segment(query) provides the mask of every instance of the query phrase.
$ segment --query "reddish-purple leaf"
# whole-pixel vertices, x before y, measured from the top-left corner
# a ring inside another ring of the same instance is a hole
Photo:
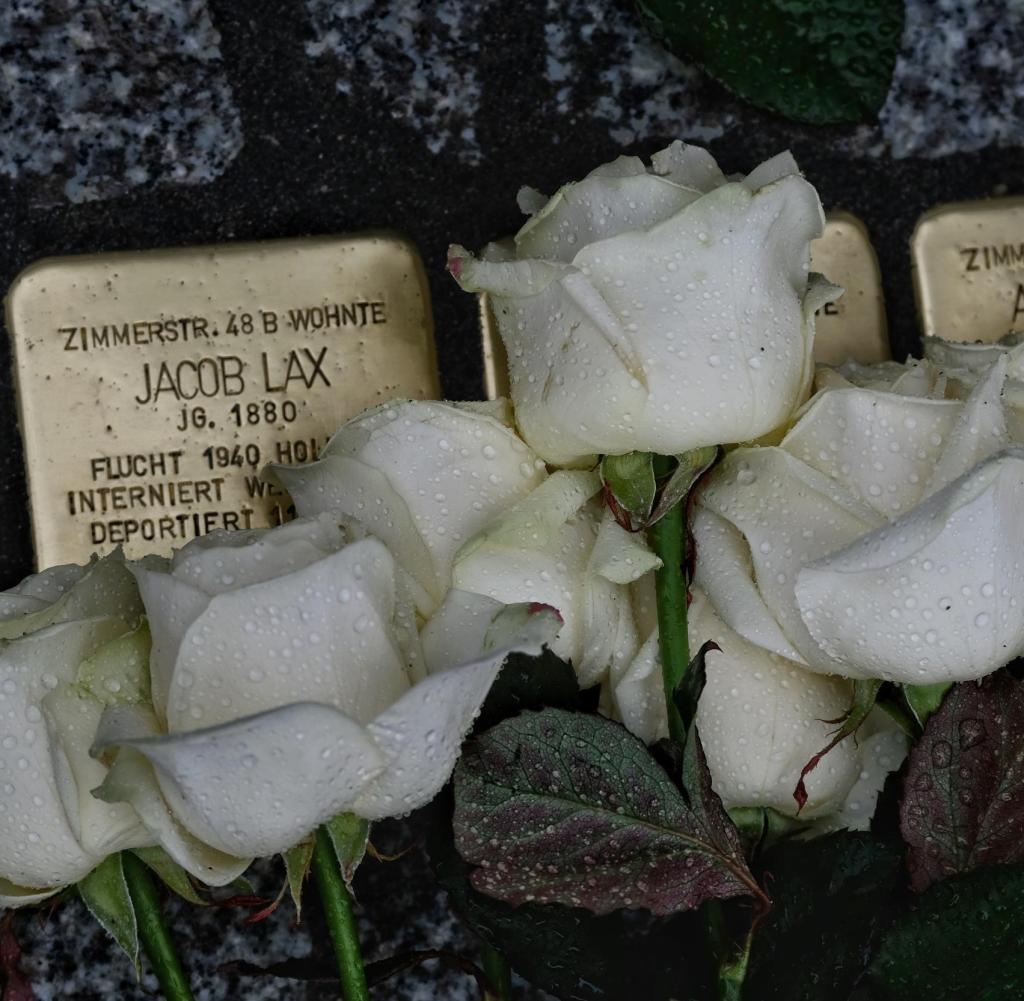
[[[0,922],[0,978],[3,982],[3,989],[0,995],[0,1001],[36,1001],[36,997],[30,984],[20,969],[21,951],[13,930],[13,914],[7,914]]]
[[[706,899],[754,895],[764,904],[767,900],[747,867],[738,834],[713,791],[699,739],[689,740],[683,770],[685,796],[639,740],[619,725],[601,717],[548,709],[508,719],[469,743],[456,773],[454,829],[457,848],[465,860],[478,867],[471,878],[476,889],[515,905],[531,902],[581,906],[601,915],[623,907],[641,907],[661,915],[694,908]]]
[[[969,682],[953,686],[940,707],[928,720],[922,736],[911,752],[900,811],[902,833],[909,846],[908,863],[913,889],[920,891],[943,878],[988,864],[1024,862],[1024,685],[1004,670],[977,683]]]

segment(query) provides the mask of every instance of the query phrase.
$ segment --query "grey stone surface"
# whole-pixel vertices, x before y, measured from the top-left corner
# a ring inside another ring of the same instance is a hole
[[[0,7],[0,78],[5,86],[0,97],[0,173],[15,179],[25,175],[55,179],[71,203],[115,196],[134,186],[155,183],[202,184],[220,175],[243,145],[239,115],[222,68],[218,33],[212,24],[204,0],[123,0],[113,3],[90,0],[12,0]]]
[[[1019,147],[1024,141],[1024,4],[1019,0],[910,0],[903,49],[892,90],[877,125],[813,130],[752,109],[648,40],[628,0],[80,0],[8,0],[0,5],[0,289],[32,261],[47,255],[323,233],[387,226],[407,232],[423,251],[433,298],[445,392],[457,399],[481,394],[476,307],[444,274],[445,248],[452,239],[475,247],[518,226],[515,191],[524,182],[547,191],[621,152],[646,153],[676,136],[709,144],[727,170],[747,170],[766,156],[790,146],[829,207],[847,207],[866,220],[878,247],[897,356],[917,345],[907,243],[918,214],[939,201],[1023,192]],[[267,964],[291,956],[324,955],[325,937],[314,906],[298,931],[287,903],[263,924],[247,925],[240,910],[171,905],[171,919],[204,1001],[331,997],[329,988],[217,972],[224,963],[240,958]],[[130,968],[76,902],[16,918],[39,999],[140,1001],[152,995],[152,980],[136,984]],[[357,880],[369,957],[440,946],[473,956],[477,947],[430,880],[417,847],[396,863],[367,862]],[[32,568],[24,484],[6,342],[0,343],[0,586],[10,586]],[[428,967],[378,988],[376,999],[459,1001],[475,996],[466,977]],[[418,828],[390,823],[376,835],[385,851],[418,844]],[[269,862],[255,873],[259,891],[275,896],[283,874]]]

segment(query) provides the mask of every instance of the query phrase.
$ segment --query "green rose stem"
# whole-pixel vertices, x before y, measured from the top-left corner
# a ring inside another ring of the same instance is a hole
[[[502,954],[485,942],[483,952],[483,965],[489,988],[485,996],[485,1001],[511,1001],[511,969]]]
[[[158,894],[146,865],[132,851],[121,852],[122,869],[136,918],[139,940],[147,956],[167,1001],[193,1001],[193,996],[164,919]]]
[[[670,738],[681,747],[686,743],[686,726],[676,705],[674,695],[689,665],[690,660],[687,619],[687,583],[685,577],[686,495],[649,529],[650,546],[663,563],[655,578],[663,686]],[[719,1001],[741,1001],[751,940],[750,936],[737,956],[730,956],[730,946],[720,902],[713,900],[708,903],[708,931],[713,950],[718,954],[717,994]],[[668,476],[673,470],[674,461],[671,457],[654,456],[653,469],[658,479]]]
[[[651,547],[662,562],[661,568],[656,571],[656,597],[663,684],[670,737],[681,746],[686,742],[686,727],[675,703],[674,694],[690,662],[687,623],[687,591],[684,568],[685,546],[685,496],[648,530]],[[673,465],[672,457],[654,456],[654,473],[659,478],[672,472]]]
[[[328,927],[332,940],[342,988],[342,997],[347,1001],[369,1001],[369,991],[364,970],[352,897],[344,882],[331,838],[322,826],[316,831],[312,867],[319,891]]]

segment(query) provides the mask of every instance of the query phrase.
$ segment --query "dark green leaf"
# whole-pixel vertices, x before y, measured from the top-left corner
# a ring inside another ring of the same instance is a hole
[[[698,479],[708,470],[715,461],[719,451],[717,446],[707,446],[677,455],[677,465],[662,489],[654,510],[648,522],[648,527],[661,519],[677,504],[685,500]]]
[[[659,915],[697,907],[704,899],[761,893],[744,862],[740,840],[712,788],[698,738],[689,742],[682,775],[689,802],[641,743],[620,725],[601,717],[549,709],[509,719],[470,742],[456,770],[454,831],[460,855],[479,867],[472,876],[475,888],[511,903],[550,902],[581,906],[602,914],[623,907],[644,907]]]
[[[365,855],[369,836],[370,822],[351,813],[343,813],[326,822],[324,826],[333,845],[346,886],[351,893],[353,876]]]
[[[676,707],[688,733],[695,717],[699,700],[706,683],[706,656],[708,652],[721,650],[718,644],[712,641],[706,641],[691,660],[673,695]]]
[[[813,756],[802,769],[794,796],[800,810],[808,800],[804,779],[818,765],[825,755],[843,740],[855,734],[875,706],[876,699],[883,683],[878,680],[858,680],[853,681],[853,699],[850,710],[843,718],[825,722],[840,724],[827,745]]]
[[[606,499],[617,520],[627,530],[635,532],[644,529],[647,525],[654,505],[657,487],[653,466],[653,455],[648,452],[632,452],[624,455],[607,455],[602,459],[599,471]]]
[[[162,849],[158,847],[134,848],[134,854],[148,866],[161,880],[166,886],[179,896],[192,904],[204,906],[209,903],[199,895],[187,872]]]
[[[513,652],[507,659],[490,690],[474,727],[475,732],[486,730],[500,722],[525,710],[549,707],[577,710],[589,708],[590,700],[580,690],[575,672],[571,666],[546,649],[538,657]]]
[[[95,869],[77,884],[80,895],[93,916],[127,954],[138,974],[140,970],[139,942],[136,915],[122,866],[121,855],[117,853],[109,856]]]
[[[928,719],[940,706],[945,695],[953,685],[949,682],[930,685],[902,685],[902,692],[906,703],[920,726],[924,727]]]
[[[452,799],[450,789],[436,799],[429,809],[432,821],[427,846],[436,877],[448,893],[452,907],[474,931],[503,954],[520,977],[564,1001],[621,1001],[624,997],[650,1001],[687,1001],[708,996],[710,969],[702,950],[704,937],[700,912],[687,912],[659,919],[644,911],[620,910],[604,916],[556,904],[525,904],[515,907],[475,891],[470,884],[470,867],[456,852],[451,826]]]
[[[678,56],[695,62],[737,94],[754,104],[794,119],[818,124],[872,120],[886,98],[902,36],[904,15],[904,0],[638,0],[639,9],[656,35]]]
[[[760,1001],[846,1001],[868,964],[873,941],[886,924],[894,888],[900,872],[900,855],[894,847],[867,834],[846,831],[809,841],[789,841],[764,852],[763,861],[764,878],[772,893],[774,906],[755,937],[748,973],[746,997]]]
[[[917,898],[911,911],[892,925],[879,944],[868,975],[877,997],[886,1001],[1010,1001],[1024,997],[1024,865],[1011,865],[982,869],[938,883]]]
[[[911,750],[901,806],[901,831],[909,846],[908,861],[913,889],[922,890],[935,881],[988,864],[1024,862],[1024,684],[1003,670],[982,680],[955,685],[929,720],[918,743]]]

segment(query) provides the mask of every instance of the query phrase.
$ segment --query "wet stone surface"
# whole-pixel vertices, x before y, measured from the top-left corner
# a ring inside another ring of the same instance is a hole
[[[476,305],[444,272],[445,249],[453,239],[473,248],[520,225],[514,192],[524,182],[547,192],[621,152],[648,153],[676,136],[709,145],[727,171],[743,171],[788,145],[829,206],[850,209],[866,221],[879,253],[896,357],[917,344],[908,241],[918,215],[940,201],[1020,193],[1019,148],[1024,142],[1024,91],[1020,82],[1024,13],[1020,0],[910,0],[903,48],[890,96],[877,125],[812,130],[750,108],[649,41],[627,0],[479,0],[130,0],[11,0],[0,14],[0,287],[41,256],[390,227],[409,234],[424,255],[434,305],[444,389],[454,399],[481,395],[481,370]],[[259,981],[216,972],[237,958],[266,963],[305,954],[326,941],[314,906],[298,931],[287,903],[267,922],[249,927],[241,911],[173,906],[173,928],[189,957],[201,1001],[328,998],[330,989],[281,980]],[[152,981],[136,984],[131,970],[76,902],[18,917],[17,926],[39,999],[150,998]],[[444,947],[473,956],[473,939],[450,914],[417,848],[397,863],[368,862],[357,878],[367,950],[372,959],[408,948]],[[0,586],[10,586],[32,569],[32,555],[6,338],[0,348]],[[377,999],[458,1001],[475,997],[468,979],[428,966],[377,989]],[[418,842],[415,825],[391,824],[377,836],[386,851]],[[282,872],[268,863],[256,872],[260,891],[276,895]]]

